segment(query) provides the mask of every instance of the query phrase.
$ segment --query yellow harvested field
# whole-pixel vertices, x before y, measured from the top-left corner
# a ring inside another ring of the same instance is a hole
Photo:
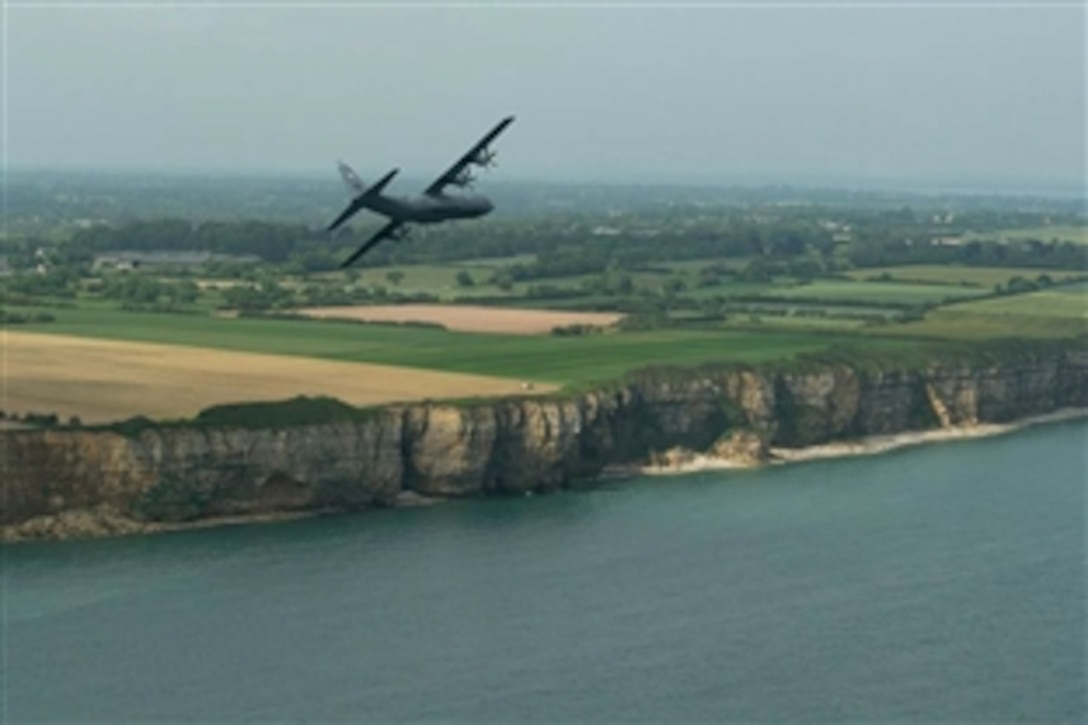
[[[614,324],[623,318],[622,314],[503,308],[478,306],[412,304],[408,305],[312,307],[296,310],[300,314],[318,318],[380,322],[416,322],[437,323],[453,331],[529,335],[546,334],[556,327],[578,324],[605,327]]]
[[[278,400],[299,396],[329,396],[360,406],[415,400],[525,394],[520,381],[475,375],[428,371],[393,366],[320,360],[311,358],[226,351],[203,348],[128,342],[34,333],[4,331],[0,333],[0,406],[6,413],[56,413],[63,422],[76,415],[85,423],[113,421],[139,415],[160,419],[191,417],[208,406],[226,403]],[[556,386],[534,384],[533,393],[549,392]]]

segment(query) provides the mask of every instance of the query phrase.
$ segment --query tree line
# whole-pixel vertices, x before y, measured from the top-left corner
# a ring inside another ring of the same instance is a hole
[[[596,214],[560,213],[541,218],[500,219],[415,228],[407,241],[383,243],[359,261],[360,268],[522,256],[526,259],[504,266],[503,284],[599,273],[613,265],[631,269],[660,262],[720,258],[758,257],[774,262],[785,260],[822,260],[818,266],[846,263],[858,267],[919,263],[1070,269],[1085,269],[1085,246],[1043,239],[1004,242],[982,238],[962,243],[934,243],[934,239],[953,239],[969,230],[1038,224],[1044,219],[1037,213],[1000,210],[940,216],[914,209],[875,210],[839,210],[831,220],[828,210],[809,207],[704,211],[685,208],[614,217]],[[368,222],[333,236],[304,225],[253,220],[194,223],[176,217],[116,224],[98,224],[77,230],[63,243],[34,236],[6,241],[2,247],[11,268],[25,268],[38,264],[44,247],[52,264],[85,264],[101,253],[120,251],[205,251],[221,255],[252,256],[291,274],[337,269],[341,261],[375,230]]]

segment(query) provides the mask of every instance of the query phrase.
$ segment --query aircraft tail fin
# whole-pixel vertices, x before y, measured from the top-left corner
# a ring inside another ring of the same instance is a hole
[[[338,160],[338,170],[349,192],[353,197],[363,194],[366,189],[365,185],[360,178],[350,166],[341,160]]]
[[[367,186],[349,165],[342,161],[338,161],[338,169],[343,180],[350,194],[355,198],[365,195],[374,195],[379,194],[389,182],[399,171],[399,169],[394,169],[373,185]]]

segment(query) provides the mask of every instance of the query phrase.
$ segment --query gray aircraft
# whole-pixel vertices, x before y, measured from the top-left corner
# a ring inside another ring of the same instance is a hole
[[[399,170],[395,168],[372,185],[366,186],[354,171],[342,161],[338,162],[339,171],[353,198],[350,204],[327,228],[331,233],[360,210],[369,209],[388,218],[388,222],[345,261],[341,264],[341,268],[347,267],[384,239],[404,239],[407,231],[406,224],[410,222],[427,224],[456,219],[479,217],[492,211],[494,207],[490,200],[480,195],[447,195],[444,190],[448,186],[463,188],[470,187],[475,180],[471,173],[471,166],[487,167],[494,166],[496,153],[487,149],[488,145],[515,119],[512,115],[502,120],[417,197],[409,198],[386,196],[382,192]]]

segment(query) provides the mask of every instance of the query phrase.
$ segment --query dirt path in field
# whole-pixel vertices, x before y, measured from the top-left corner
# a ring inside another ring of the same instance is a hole
[[[546,334],[556,327],[578,324],[604,327],[617,323],[624,315],[616,313],[599,313],[451,305],[420,305],[314,307],[299,309],[297,313],[318,318],[341,319],[381,322],[426,322],[440,324],[453,331],[530,335]]]
[[[0,332],[0,408],[7,413],[56,413],[63,422],[76,415],[84,422],[104,422],[140,415],[156,418],[190,417],[209,406],[224,403],[283,399],[301,395],[327,395],[358,406],[425,399],[526,394],[519,380],[429,371],[385,365],[339,362],[300,357],[236,352],[202,348],[128,342],[45,334],[4,331]],[[555,390],[555,386],[534,384],[533,394]]]

